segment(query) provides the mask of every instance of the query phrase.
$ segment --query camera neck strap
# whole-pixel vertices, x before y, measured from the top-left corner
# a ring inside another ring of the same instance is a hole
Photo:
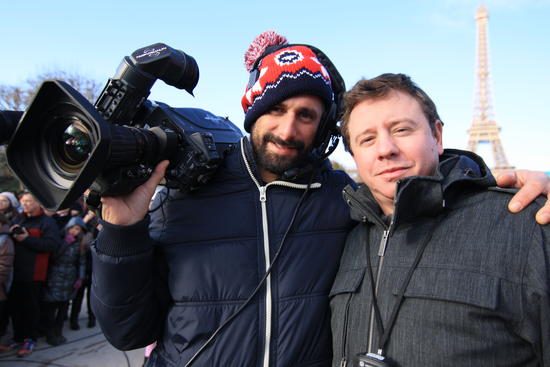
[[[420,246],[413,262],[409,269],[405,278],[399,290],[396,301],[389,318],[386,328],[384,328],[383,322],[376,294],[376,284],[373,273],[370,255],[370,245],[367,232],[366,249],[366,253],[368,273],[371,285],[372,298],[372,302],[375,314],[376,323],[380,337],[377,354],[383,355],[385,346],[388,341],[400,309],[404,300],[404,295],[409,283],[412,278],[413,274],[419,263],[426,248],[432,237],[433,232],[444,216],[440,216],[435,220],[433,221],[429,230]]]

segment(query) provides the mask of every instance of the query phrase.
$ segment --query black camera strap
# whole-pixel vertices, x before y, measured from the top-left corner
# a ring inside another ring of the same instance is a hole
[[[377,328],[381,336],[379,342],[377,354],[382,356],[384,352],[384,348],[388,341],[392,330],[397,318],[400,309],[404,300],[404,295],[409,283],[412,278],[413,274],[419,263],[426,248],[432,237],[434,230],[441,221],[444,216],[439,216],[432,224],[421,245],[409,270],[401,286],[395,303],[385,329],[384,327],[380,310],[376,294],[376,287],[370,256],[370,244],[367,233],[366,248],[368,273],[371,284],[372,298],[372,302],[375,314]]]

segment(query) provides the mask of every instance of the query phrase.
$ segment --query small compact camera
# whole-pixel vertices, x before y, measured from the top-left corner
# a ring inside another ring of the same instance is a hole
[[[16,226],[11,230],[11,234],[19,235],[20,234],[24,234],[24,230],[20,226]]]
[[[356,367],[390,367],[392,366],[387,359],[383,356],[373,353],[368,353],[366,354],[358,354],[356,357],[356,363],[353,365]]]

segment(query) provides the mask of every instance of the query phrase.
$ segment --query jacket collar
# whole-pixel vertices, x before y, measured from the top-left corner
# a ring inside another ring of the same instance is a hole
[[[434,216],[442,212],[445,207],[452,207],[461,193],[465,190],[475,190],[497,185],[494,178],[481,158],[472,152],[450,149],[446,149],[440,157],[440,162],[435,176],[413,176],[398,181],[393,218],[394,228],[400,223],[412,222],[422,217]],[[383,214],[371,191],[363,184],[356,192],[349,185],[344,191],[344,197],[350,207],[352,219],[359,221],[369,221],[382,227],[388,228],[383,219]]]

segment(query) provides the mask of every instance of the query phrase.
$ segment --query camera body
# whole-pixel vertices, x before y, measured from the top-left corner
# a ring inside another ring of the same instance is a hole
[[[98,197],[122,195],[130,192],[149,178],[156,164],[165,159],[171,161],[165,176],[165,185],[186,192],[203,184],[214,174],[224,155],[242,136],[241,130],[227,119],[216,116],[205,110],[190,108],[173,108],[163,103],[147,100],[152,85],[159,78],[168,84],[192,93],[199,76],[198,66],[192,57],[161,43],[157,43],[137,50],[129,56],[124,57],[113,78],[110,78],[94,105],[64,81],[50,80],[43,83],[16,127],[6,151],[8,163],[18,178],[46,209],[53,211],[68,207],[89,188],[98,205]]]
[[[13,227],[10,232],[12,235],[16,235],[23,234],[25,233],[23,229],[19,226],[17,225]]]
[[[392,365],[385,357],[378,354],[370,353],[364,354],[358,354],[354,363],[354,367],[391,367]]]

